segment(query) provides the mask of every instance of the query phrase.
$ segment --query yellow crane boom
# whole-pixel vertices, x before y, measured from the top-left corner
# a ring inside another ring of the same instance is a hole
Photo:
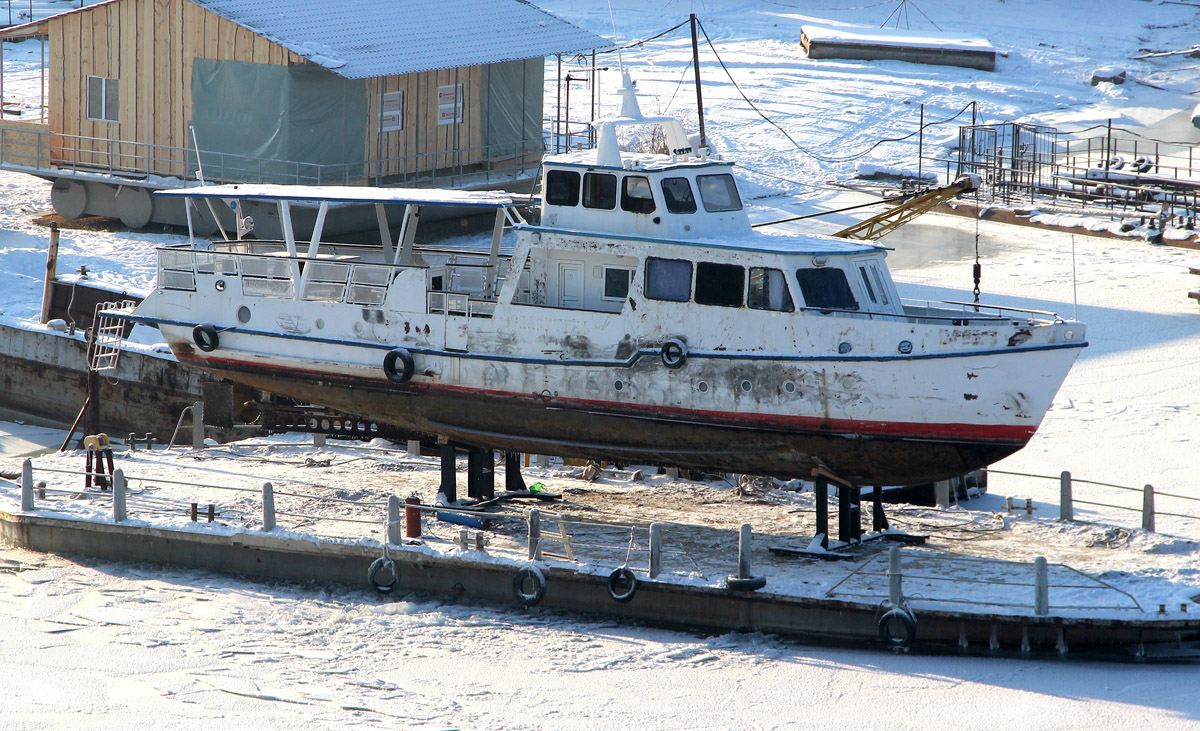
[[[890,209],[832,234],[836,237],[860,240],[874,240],[880,238],[935,206],[979,187],[979,178],[974,175],[962,175],[952,184],[918,194],[899,203]]]

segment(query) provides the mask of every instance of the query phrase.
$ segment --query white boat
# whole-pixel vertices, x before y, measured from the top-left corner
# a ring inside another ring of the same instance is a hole
[[[393,189],[259,185],[207,186],[161,193],[236,207],[238,200],[276,201],[284,223],[292,201],[320,201],[316,224],[306,243],[284,225],[284,241],[198,241],[160,249],[157,288],[129,317],[158,326],[177,357],[235,381],[458,442],[515,451],[803,478],[819,474],[853,485],[914,484],[960,475],[1014,453],[1030,440],[1085,341],[1085,326],[1048,313],[966,303],[903,302],[890,276],[883,246],[817,235],[772,235],[751,229],[729,162],[690,144],[678,120],[641,116],[627,84],[622,116],[598,123],[598,148],[546,157],[538,223],[523,219],[518,200],[505,194]],[[426,206],[495,209],[496,223],[490,249],[469,253],[418,246],[415,221]],[[321,224],[331,204],[405,205],[404,225],[394,241],[381,214],[381,246],[321,243]],[[616,139],[619,127],[650,124],[661,130],[667,151],[658,154],[622,152]],[[511,254],[501,249],[504,230],[516,232]]]

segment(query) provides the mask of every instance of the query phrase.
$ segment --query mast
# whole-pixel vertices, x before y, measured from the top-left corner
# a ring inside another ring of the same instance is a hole
[[[700,136],[699,147],[704,149],[707,145],[704,122],[704,118],[700,71],[698,56],[697,19],[696,14],[690,13],[690,21],[694,70],[696,86],[697,105],[699,122],[699,134]]]

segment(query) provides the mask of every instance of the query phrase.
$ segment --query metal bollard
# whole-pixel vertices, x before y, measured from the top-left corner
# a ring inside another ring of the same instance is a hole
[[[274,530],[276,526],[275,509],[273,487],[271,482],[265,482],[263,486],[263,531],[269,532]]]
[[[419,538],[422,534],[422,529],[421,512],[419,507],[405,507],[405,517],[406,537],[411,538]],[[414,505],[418,506],[421,504],[419,498],[415,496],[411,496],[405,499],[405,503],[410,506]]]
[[[389,495],[387,507],[386,542],[390,544],[399,544],[401,540],[399,524],[400,518],[400,501],[398,497],[394,495]]]
[[[1143,529],[1149,532],[1155,532],[1155,520],[1154,489],[1151,484],[1144,485],[1142,525]]]
[[[540,532],[540,512],[537,508],[532,508],[527,511],[528,534],[528,560],[541,560]]]
[[[1073,521],[1073,516],[1072,478],[1070,471],[1062,471],[1060,477],[1060,520]]]
[[[888,568],[886,573],[889,581],[888,594],[888,600],[893,607],[899,607],[903,602],[901,556],[901,550],[899,546],[894,546],[889,549],[888,558]]]
[[[203,401],[198,401],[194,403],[192,412],[193,430],[193,449],[199,450],[204,447],[204,405]]]
[[[1045,557],[1039,556],[1034,560],[1035,576],[1035,585],[1034,610],[1037,615],[1043,616],[1049,613],[1048,591],[1048,565]]]
[[[662,572],[662,525],[659,523],[652,523],[649,527],[649,561],[648,574],[650,578],[655,578]]]
[[[113,516],[115,522],[123,522],[126,518],[126,483],[122,468],[118,469],[113,472]]]
[[[751,578],[753,575],[751,551],[752,551],[752,529],[750,524],[742,524],[739,533],[738,556],[738,578]]]
[[[46,491],[47,485],[45,481],[38,481],[36,484],[36,495],[39,500],[46,500]]]
[[[32,511],[35,507],[34,498],[32,470],[32,465],[31,460],[25,459],[22,464],[21,501],[21,510],[24,512]]]

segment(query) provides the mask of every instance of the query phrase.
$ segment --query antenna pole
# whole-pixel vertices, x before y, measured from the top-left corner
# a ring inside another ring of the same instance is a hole
[[[702,95],[700,71],[698,55],[697,18],[695,14],[691,12],[690,19],[694,71],[696,86],[697,105],[699,124],[699,147],[703,148],[707,147],[707,143],[704,122],[704,109]]]

